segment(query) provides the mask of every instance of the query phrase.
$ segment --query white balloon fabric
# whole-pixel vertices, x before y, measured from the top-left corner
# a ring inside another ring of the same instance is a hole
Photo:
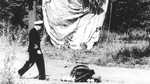
[[[91,0],[42,0],[43,6],[42,5],[43,11],[44,23],[46,30],[49,35],[51,39],[51,41],[54,45],[55,46],[59,47],[66,46],[73,49],[81,49],[83,48],[82,44],[85,44],[87,49],[91,49],[93,46],[94,42],[97,42],[99,38],[100,30],[103,24],[108,5],[108,0],[104,0],[106,1],[100,6],[99,5],[101,4],[97,4],[97,7],[96,7],[91,4],[90,3]],[[95,2],[98,1],[102,1],[100,0],[95,0]],[[95,10],[99,10],[98,12]],[[88,1],[88,3],[85,2]],[[101,8],[96,8],[99,7]],[[95,11],[97,12],[94,12]]]

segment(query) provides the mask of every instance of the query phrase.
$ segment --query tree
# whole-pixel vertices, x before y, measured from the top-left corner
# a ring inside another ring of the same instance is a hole
[[[37,4],[36,5],[37,1],[35,0],[28,0],[29,8],[29,16],[28,19],[29,17],[28,23],[29,23],[28,27],[30,31],[32,27],[33,29],[34,23],[35,20],[36,22],[36,16],[37,16],[36,12]]]

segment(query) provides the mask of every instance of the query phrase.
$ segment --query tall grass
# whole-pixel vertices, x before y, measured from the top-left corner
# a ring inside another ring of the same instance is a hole
[[[2,79],[1,84],[14,84],[14,78],[13,77],[15,76],[13,76],[15,73],[15,71],[13,67],[14,62],[15,58],[15,52],[14,54],[13,50],[10,50],[14,48],[9,48],[11,49],[7,51],[6,52],[4,59],[4,66],[2,70],[1,71]]]
[[[150,57],[149,49],[150,51],[149,44],[149,37],[148,33],[147,33],[143,30],[136,30],[136,33],[134,29],[133,31],[123,34],[110,33],[110,36],[104,35],[106,40],[107,37],[108,41],[106,42],[107,41],[102,41],[96,46],[91,50],[98,52],[98,51],[102,51],[98,53],[100,57],[96,63],[96,64],[100,65],[109,66],[117,66],[119,65],[121,67],[135,67],[135,65],[148,65],[149,67],[149,55]]]
[[[25,33],[26,35],[26,31],[24,29],[18,30],[12,30],[13,28],[13,26],[8,23],[8,25],[2,28],[1,28],[0,32],[1,30],[0,35],[0,47],[1,45],[0,49],[1,55],[0,60],[3,60],[1,61],[0,61],[1,65],[0,72],[1,77],[0,75],[0,83],[3,84],[16,84],[15,81],[16,81],[15,78],[14,79],[16,73],[15,70],[14,64],[16,59],[16,55],[19,49],[22,49],[20,48],[23,44],[24,40],[26,40],[24,36],[26,36]],[[19,25],[17,29],[20,29]],[[4,54],[1,54],[2,53]]]
[[[99,57],[95,63],[98,65],[107,66],[115,66],[126,67],[130,67],[134,68],[137,65],[141,65],[139,66],[145,65],[149,66],[149,59],[150,55],[149,50],[150,50],[149,45],[149,37],[148,33],[147,33],[143,30],[136,30],[136,33],[134,29],[133,31],[126,33],[122,34],[112,33],[109,34],[110,36],[105,35],[107,33],[104,33],[105,38],[106,39],[108,39],[107,42],[102,40],[101,39],[97,46],[96,46],[91,50],[94,52],[96,51]],[[103,33],[102,36],[101,35],[100,40],[103,36]]]
[[[104,30],[101,34],[99,40],[92,49],[88,50],[81,50],[63,49],[58,49],[52,46],[47,47],[47,44],[45,47],[44,45],[42,50],[43,50],[45,55],[49,57],[47,58],[53,59],[70,60],[74,63],[79,62],[81,63],[94,64],[101,66],[111,66],[128,67],[133,68],[139,65],[138,69],[139,68],[141,68],[143,66],[148,66],[148,68],[150,63],[149,61],[150,55],[149,50],[150,52],[149,43],[149,38],[148,33],[147,33],[143,30],[138,30],[141,32],[135,32],[135,30],[131,31],[127,33],[121,34],[109,32],[109,36],[108,37],[107,31]],[[137,29],[136,31],[138,31]]]

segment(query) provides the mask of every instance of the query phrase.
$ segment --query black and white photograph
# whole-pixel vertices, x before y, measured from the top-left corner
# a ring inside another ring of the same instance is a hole
[[[150,84],[150,0],[1,0],[0,3],[0,71],[0,84]]]

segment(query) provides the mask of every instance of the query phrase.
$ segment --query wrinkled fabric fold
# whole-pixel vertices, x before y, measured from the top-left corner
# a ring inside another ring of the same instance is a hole
[[[82,49],[81,43],[82,45],[83,43],[87,45],[87,49],[91,49],[93,46],[94,42],[97,42],[99,38],[100,30],[103,24],[108,5],[108,0],[104,0],[106,1],[100,6],[100,3],[99,5],[96,9],[93,8],[92,10],[91,5],[88,1],[88,5],[86,2],[85,4],[85,0],[43,0],[42,4],[43,14],[44,25],[46,29],[46,30],[49,35],[54,46],[59,47],[66,46],[73,49]],[[100,2],[100,0],[96,0],[98,1]],[[92,7],[94,7],[93,5]]]

